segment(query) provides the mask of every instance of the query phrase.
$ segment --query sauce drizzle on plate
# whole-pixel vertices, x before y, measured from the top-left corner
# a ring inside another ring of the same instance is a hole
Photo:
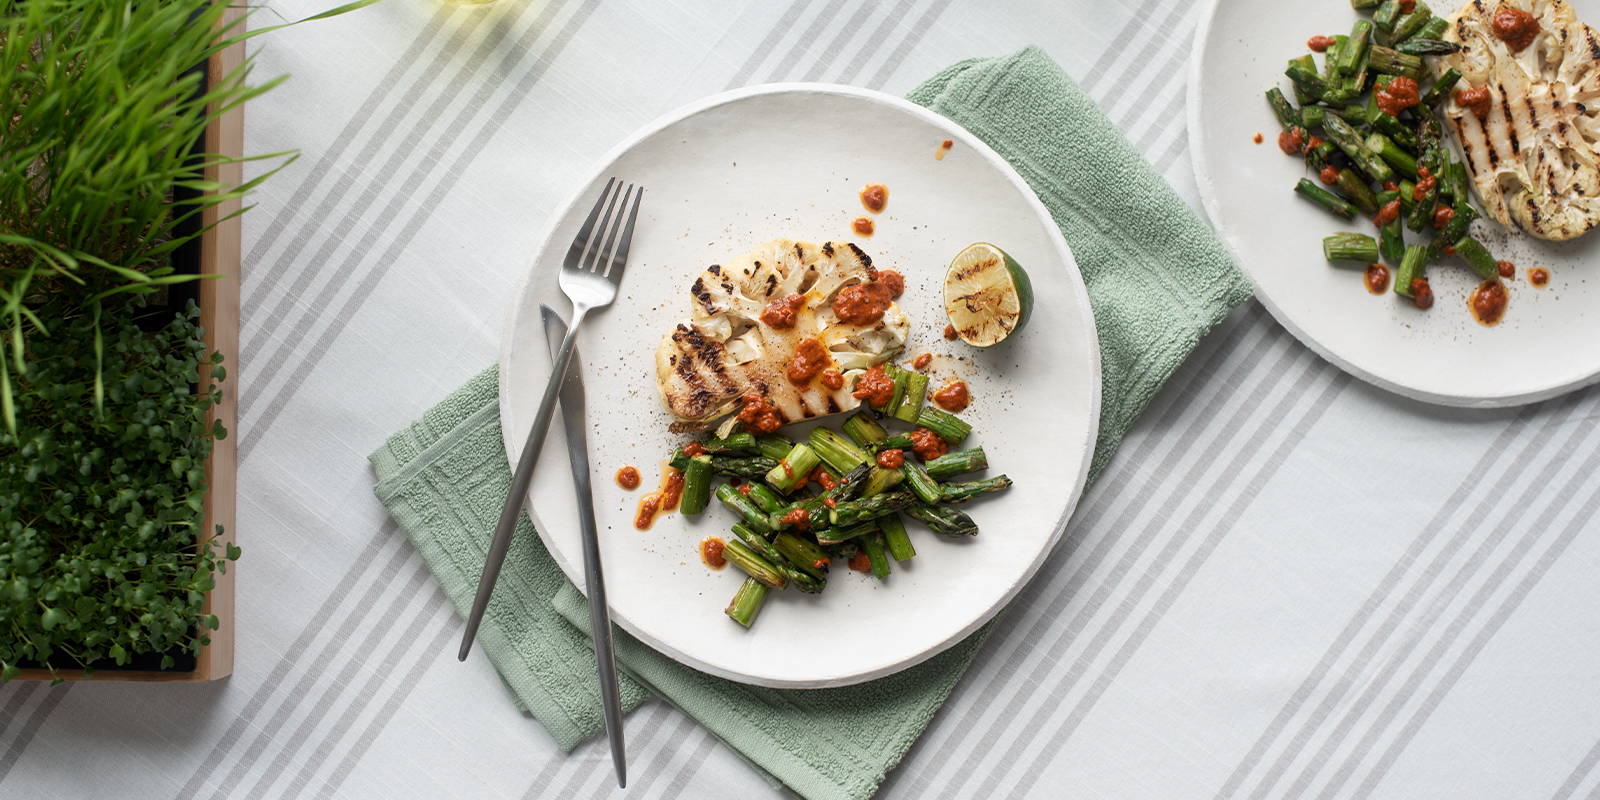
[[[684,477],[682,471],[668,465],[664,467],[662,481],[658,490],[643,496],[640,500],[633,526],[639,530],[649,530],[659,514],[676,510],[682,495]]]
[[[727,563],[724,553],[726,543],[720,537],[711,536],[701,541],[698,548],[701,560],[708,567],[712,569],[723,569]]]
[[[1494,326],[1503,319],[1509,298],[1506,288],[1499,280],[1482,282],[1470,295],[1468,305],[1473,317],[1481,324],[1487,326]]]
[[[873,183],[865,186],[861,191],[859,195],[863,207],[874,214],[882,212],[886,205],[888,197],[888,190],[885,185],[878,183]]]

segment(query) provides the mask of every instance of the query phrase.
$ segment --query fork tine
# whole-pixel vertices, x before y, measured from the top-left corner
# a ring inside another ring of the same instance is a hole
[[[622,202],[614,222],[611,221],[610,209],[607,211],[605,237],[601,247],[597,247],[594,253],[594,259],[590,268],[593,273],[604,277],[608,269],[609,261],[615,251],[616,240],[623,225],[623,216],[635,187],[630,183],[622,193]]]
[[[612,195],[612,187],[616,182],[616,178],[612,176],[608,181],[588,216],[575,237],[566,257],[565,263],[576,267],[580,262],[582,256],[592,236],[597,219],[608,197]]]
[[[584,271],[595,272],[608,248],[609,231],[616,225],[613,221],[613,212],[617,210],[619,198],[626,195],[620,184],[616,191],[611,193],[604,213],[588,246],[582,262],[574,266]],[[619,224],[621,215],[619,213],[616,218]]]
[[[643,187],[639,187],[637,191],[633,196],[633,205],[630,211],[624,204],[624,209],[627,214],[627,220],[622,232],[620,240],[607,268],[605,275],[614,283],[620,283],[627,264],[629,249],[638,213],[642,203]]]

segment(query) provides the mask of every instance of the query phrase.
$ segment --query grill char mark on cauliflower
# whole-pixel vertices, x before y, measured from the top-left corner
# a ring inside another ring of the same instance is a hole
[[[1532,13],[1542,30],[1529,46],[1516,54],[1493,33],[1492,19],[1501,2],[1470,0],[1453,15],[1444,38],[1464,44],[1462,52],[1430,60],[1437,75],[1452,67],[1464,75],[1458,89],[1487,87],[1493,99],[1483,121],[1450,98],[1443,107],[1485,212],[1503,225],[1517,225],[1540,239],[1563,240],[1579,237],[1600,223],[1600,80],[1600,36],[1580,21],[1565,0],[1505,0],[1504,4]]]
[[[664,338],[657,350],[657,385],[668,408],[682,423],[706,423],[733,412],[746,394],[758,394],[770,401],[787,423],[852,410],[860,403],[850,395],[856,373],[889,359],[906,341],[910,324],[897,304],[892,304],[878,323],[862,326],[841,322],[830,308],[833,296],[844,287],[873,280],[877,274],[868,255],[853,243],[828,242],[818,245],[778,238],[724,264],[710,266],[691,284],[691,315]],[[800,340],[816,337],[846,378],[842,389],[828,390],[817,379],[800,388],[787,381],[786,371]],[[806,297],[793,328],[775,329],[759,318],[768,304],[793,293]]]

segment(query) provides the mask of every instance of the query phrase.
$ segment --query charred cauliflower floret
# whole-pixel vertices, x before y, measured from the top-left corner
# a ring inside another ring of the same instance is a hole
[[[1452,16],[1446,38],[1464,45],[1460,52],[1433,60],[1436,75],[1454,67],[1463,77],[1444,110],[1463,152],[1481,202],[1487,213],[1503,225],[1515,224],[1538,238],[1564,241],[1585,234],[1600,221],[1600,85],[1600,37],[1562,0],[1471,0]],[[1510,14],[1509,21],[1517,21],[1517,11],[1530,13],[1539,31],[1525,47],[1515,36],[1510,42],[1496,34],[1495,15]]]
[[[899,288],[886,292],[882,318],[868,322],[841,320],[836,307],[849,309],[848,304],[834,302],[839,293],[856,286],[846,296],[860,295],[865,287],[883,292],[891,280],[882,281],[870,258],[853,243],[829,242],[819,245],[782,239],[770,241],[727,263],[709,267],[691,284],[691,316],[663,338],[656,355],[657,383],[667,407],[683,423],[708,423],[737,409],[745,396],[757,395],[772,406],[784,424],[850,410],[860,404],[851,394],[855,378],[864,369],[890,359],[906,342],[910,324],[898,305],[889,299]]]

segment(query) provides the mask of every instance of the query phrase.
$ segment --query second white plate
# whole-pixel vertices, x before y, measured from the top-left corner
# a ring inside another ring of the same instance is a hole
[[[1497,256],[1517,264],[1517,277],[1508,283],[1511,299],[1504,321],[1492,328],[1477,324],[1468,313],[1467,296],[1477,280],[1465,266],[1445,262],[1428,268],[1437,302],[1431,311],[1419,311],[1391,292],[1377,297],[1364,290],[1361,270],[1330,266],[1321,256],[1321,238],[1339,230],[1375,234],[1369,219],[1341,221],[1295,195],[1291,188],[1301,176],[1313,178],[1300,160],[1283,155],[1274,144],[1279,128],[1262,94],[1272,86],[1290,87],[1283,73],[1286,61],[1305,52],[1309,35],[1347,33],[1358,16],[1345,4],[1230,0],[1216,3],[1198,29],[1188,93],[1189,134],[1198,187],[1210,219],[1256,287],[1257,295],[1278,321],[1310,347],[1348,372],[1386,389],[1423,401],[1462,406],[1511,406],[1545,399],[1600,379],[1600,329],[1600,282],[1592,279],[1600,263],[1600,237],[1593,235],[1565,244],[1548,243],[1482,220],[1473,229]],[[1548,288],[1532,288],[1527,279],[1528,267],[1548,268],[1552,276]],[[1265,136],[1262,145],[1251,142],[1257,131]]]

